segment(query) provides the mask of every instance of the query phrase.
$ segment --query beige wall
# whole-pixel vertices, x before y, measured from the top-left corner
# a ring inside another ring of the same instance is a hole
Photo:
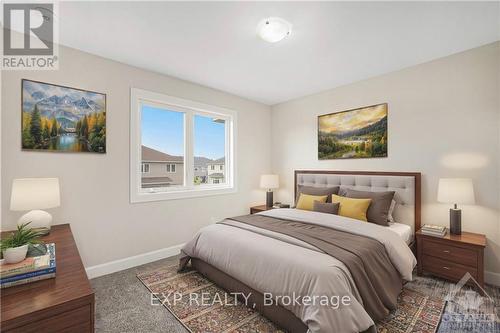
[[[371,170],[396,171],[420,171],[423,175],[423,223],[448,225],[448,205],[436,204],[437,186],[439,177],[471,177],[474,181],[477,205],[463,207],[463,230],[485,233],[489,239],[486,254],[486,270],[500,274],[499,159],[499,104],[500,44],[496,43],[445,58],[274,106],[272,112],[272,169],[281,176],[281,187],[277,196],[280,201],[292,203],[293,191],[293,169]],[[319,161],[317,157],[317,115],[385,102],[389,103],[388,125],[389,129],[388,158]],[[489,274],[490,278],[500,276]]]
[[[60,69],[56,71],[10,71],[2,73],[2,141],[2,230],[13,228],[21,213],[9,211],[10,190],[12,179],[22,177],[60,177],[62,191],[61,208],[51,209],[56,223],[70,223],[85,265],[91,266],[183,243],[190,239],[197,230],[219,218],[246,213],[250,204],[263,201],[264,193],[258,189],[259,175],[270,171],[270,107],[225,93],[169,77],[142,70],[61,46],[60,53]],[[129,144],[130,90],[131,86],[227,108],[237,111],[239,127],[237,134],[237,193],[221,196],[131,204],[129,198]],[[21,78],[30,79],[107,93],[107,154],[27,152],[21,151],[20,133],[21,105]]]
[[[272,169],[281,175],[281,188],[275,198],[284,202],[293,201],[293,169],[307,169],[419,171],[423,173],[423,223],[447,224],[448,206],[435,203],[438,177],[472,177],[475,182],[477,205],[463,207],[463,229],[487,234],[486,267],[488,271],[500,273],[500,179],[499,44],[497,43],[428,63],[274,106],[271,113],[269,107],[191,83],[139,69],[67,48],[61,47],[61,65],[58,71],[2,72],[1,130],[2,190],[1,221],[3,230],[12,228],[21,213],[9,211],[10,186],[13,178],[57,176],[61,179],[62,207],[51,210],[56,223],[71,223],[85,266],[91,266],[186,242],[202,226],[223,217],[247,212],[248,205],[262,202],[265,194],[258,189],[259,174],[270,172],[272,155]],[[238,194],[148,203],[129,204],[129,99],[130,87],[137,87],[232,109],[238,111],[237,160]],[[107,93],[107,155],[24,152],[20,151],[20,103],[21,77]],[[389,157],[379,159],[317,161],[317,115],[383,102],[389,103]]]

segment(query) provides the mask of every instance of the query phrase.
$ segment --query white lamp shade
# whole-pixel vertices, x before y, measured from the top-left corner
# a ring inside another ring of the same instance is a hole
[[[264,40],[271,43],[275,43],[280,41],[291,34],[292,29],[292,25],[284,19],[277,17],[270,17],[260,21],[257,27],[257,34]]]
[[[474,204],[475,200],[473,187],[473,183],[471,179],[461,178],[443,178],[439,180],[438,193],[438,201],[443,203],[464,204]]]
[[[20,211],[38,209],[46,209],[60,206],[60,197],[59,182],[58,178],[28,178],[24,179],[14,179],[12,186],[10,209],[14,211]]]
[[[262,175],[260,181],[260,187],[266,189],[275,189],[279,188],[279,177],[278,175],[268,174],[266,175]]]

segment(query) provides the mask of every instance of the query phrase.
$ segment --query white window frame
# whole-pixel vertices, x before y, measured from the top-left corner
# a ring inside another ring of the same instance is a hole
[[[131,88],[130,113],[130,197],[131,203],[168,200],[235,193],[237,189],[236,184],[236,150],[237,116],[236,111],[167,95],[136,88]],[[184,123],[184,186],[175,186],[160,188],[152,188],[147,192],[141,191],[141,147],[142,143],[141,124],[141,109],[144,104],[181,112],[185,112]],[[198,115],[220,118],[225,120],[225,166],[225,184],[206,184],[194,185],[194,115]]]
[[[145,174],[150,173],[150,163],[142,163],[141,161],[141,174]],[[147,169],[147,171],[142,171],[145,170],[146,170]],[[147,168],[146,167],[147,165]]]
[[[168,163],[166,164],[165,165],[165,172],[168,173],[176,173],[177,167],[175,163]]]

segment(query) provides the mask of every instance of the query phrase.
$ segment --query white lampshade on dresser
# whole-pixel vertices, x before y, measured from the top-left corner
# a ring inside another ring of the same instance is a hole
[[[46,234],[50,233],[50,228],[52,221],[52,214],[40,209],[47,209],[60,206],[60,195],[59,182],[58,178],[27,178],[23,179],[14,179],[12,186],[10,209],[13,211],[30,211],[19,218],[18,225],[24,224],[30,222],[29,227]]]

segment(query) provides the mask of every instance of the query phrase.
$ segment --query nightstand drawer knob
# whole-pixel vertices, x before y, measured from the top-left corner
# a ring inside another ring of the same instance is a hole
[[[443,250],[444,253],[450,253],[450,251],[448,250]]]
[[[450,270],[450,268],[445,266],[443,266],[443,269]]]

